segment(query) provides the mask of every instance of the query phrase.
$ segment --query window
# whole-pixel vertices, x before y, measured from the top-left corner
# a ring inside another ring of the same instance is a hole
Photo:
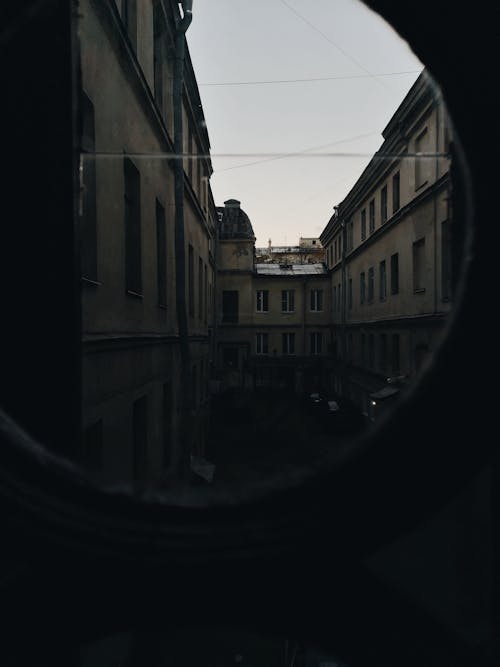
[[[194,161],[192,156],[193,150],[193,136],[191,124],[189,122],[188,133],[187,131],[188,143],[188,175],[191,185],[193,184],[193,163]]]
[[[137,49],[137,0],[122,0],[122,18],[129,40],[135,52]]]
[[[361,272],[360,277],[360,304],[364,304],[366,300],[366,281],[365,272]]]
[[[103,435],[103,423],[101,419],[95,423],[85,428],[83,435],[83,452],[85,464],[88,469],[95,472],[101,469],[102,465]]]
[[[352,311],[353,301],[353,282],[352,278],[348,278],[348,309]]]
[[[198,393],[198,369],[196,364],[192,366],[191,375],[191,381],[192,401],[192,405],[196,408],[199,402]]]
[[[387,291],[386,268],[386,261],[384,260],[379,263],[379,296],[381,301],[385,300],[387,296]]]
[[[171,461],[171,419],[173,411],[172,404],[172,393],[171,384],[168,382],[163,384],[163,467],[166,468],[170,465]]]
[[[366,209],[361,210],[361,239],[363,242],[366,238]]]
[[[375,334],[371,333],[368,336],[368,367],[372,369],[374,368],[375,364],[375,346],[374,335]]]
[[[323,290],[315,289],[310,291],[310,310],[314,312],[319,312],[323,310]]]
[[[268,312],[269,308],[269,290],[257,290],[256,295],[256,308],[257,312]]]
[[[369,204],[369,233],[371,234],[374,232],[375,228],[375,201],[376,200],[372,199]]]
[[[144,396],[133,403],[132,427],[133,427],[133,458],[134,478],[137,480],[145,479],[147,475],[148,450],[148,423],[147,425],[148,413],[147,396]]]
[[[192,245],[189,245],[188,250],[188,308],[190,317],[194,317],[195,312],[195,308],[194,279],[194,250]]]
[[[203,261],[201,257],[199,257],[198,266],[198,316],[199,320],[203,320],[203,312],[204,308],[203,303]]]
[[[282,333],[282,353],[286,355],[291,355],[295,354],[295,333]]]
[[[269,351],[268,340],[269,338],[268,333],[256,333],[256,355],[267,355]]]
[[[383,185],[385,186],[381,190],[381,224],[386,223],[388,216],[388,196],[387,185]]]
[[[96,162],[94,158],[95,148],[95,117],[93,104],[86,94],[82,92],[82,135],[81,139],[82,161],[82,179],[83,191],[82,195],[81,242],[81,272],[83,277],[92,281],[97,281],[97,226],[96,203]]]
[[[392,334],[392,353],[391,366],[393,374],[398,374],[400,370],[400,338],[399,334]]]
[[[125,224],[125,274],[126,290],[137,295],[142,295],[141,235],[140,196],[140,175],[138,170],[129,158],[124,158],[124,202]]]
[[[222,323],[238,323],[239,309],[239,295],[238,291],[223,291],[222,298]]]
[[[415,292],[420,292],[425,290],[425,237],[413,243],[413,283]]]
[[[380,345],[379,346],[379,365],[381,372],[385,373],[387,368],[387,336],[385,333],[381,333],[379,341]]]
[[[367,359],[366,339],[366,335],[365,333],[361,333],[361,365],[366,367]]]
[[[224,347],[222,353],[223,361],[223,365],[227,368],[238,368],[239,364],[239,360],[238,349],[234,347]]]
[[[318,355],[322,353],[322,332],[310,332],[310,352],[314,355]]]
[[[397,294],[399,291],[399,257],[397,252],[391,256],[391,294]]]
[[[336,286],[333,286],[332,291],[332,312],[334,312],[335,313],[337,305],[337,290]]]
[[[426,157],[419,157],[418,154],[415,158],[415,188],[416,190],[421,187],[427,182],[430,163],[430,160]],[[425,153],[429,151],[429,134],[426,127],[417,137],[415,141],[415,153]]]
[[[202,196],[202,172],[203,166],[200,160],[196,160],[197,170],[197,194],[198,200],[201,206]],[[195,146],[197,155],[201,155],[202,151],[199,146],[197,142],[195,142]]]
[[[393,176],[392,183],[392,193],[393,213],[396,213],[400,208],[400,173],[398,172]]]
[[[165,34],[166,28],[160,0],[154,1],[153,18],[154,44],[153,50],[154,86],[154,95],[155,101],[162,116],[164,115],[164,98],[163,93],[164,71],[163,73],[164,61],[163,45],[165,38]]]
[[[444,221],[441,226],[441,266],[442,272],[441,276],[442,288],[442,300],[449,300],[452,295],[452,267],[451,244],[451,226],[450,221]]]
[[[282,290],[282,312],[294,312],[295,308],[294,307],[294,290]]]
[[[205,263],[204,268],[204,323],[207,324],[208,320],[208,281],[207,266]]]
[[[374,268],[370,267],[368,271],[368,302],[372,302],[374,299]]]
[[[352,363],[353,357],[353,333],[349,332],[347,336],[347,340],[346,359],[348,363]]]
[[[347,228],[346,253],[352,250],[354,246],[354,224],[352,220],[348,223]]]
[[[166,255],[166,232],[165,209],[157,199],[156,202],[156,227],[157,249],[157,279],[158,301],[158,306],[167,307],[167,278]]]

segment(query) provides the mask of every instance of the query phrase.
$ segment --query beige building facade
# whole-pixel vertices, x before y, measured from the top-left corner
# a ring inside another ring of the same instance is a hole
[[[320,236],[326,252],[332,300],[333,363],[330,383],[334,389],[355,399],[367,415],[374,419],[388,397],[397,394],[396,386],[413,382],[439,347],[452,305],[451,244],[452,221],[450,163],[451,130],[443,100],[425,70],[401,104],[383,132],[384,142],[344,200],[340,204]]]
[[[330,307],[328,278],[324,264],[258,263],[255,256],[255,238],[250,221],[237,200],[229,200],[219,209],[219,225],[217,271],[217,364],[219,379],[227,386],[247,389],[270,388],[282,388],[300,392],[307,384],[316,385],[323,370],[323,361],[329,349],[329,313]]]
[[[81,1],[79,35],[81,70],[82,203],[81,226],[83,413],[82,463],[99,481],[165,483],[178,475],[184,458],[180,448],[180,414],[179,391],[181,364],[175,264],[179,259],[175,250],[174,93],[175,30],[180,21],[179,3],[148,0],[107,2]],[[216,214],[209,183],[212,168],[209,158],[209,142],[195,78],[186,46],[182,95],[183,120],[185,296],[192,401],[189,410],[194,425],[190,453],[202,453],[207,409],[214,310],[215,261],[214,246]]]

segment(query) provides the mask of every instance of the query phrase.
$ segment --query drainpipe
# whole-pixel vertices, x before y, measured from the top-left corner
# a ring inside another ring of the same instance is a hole
[[[180,350],[181,372],[180,400],[181,404],[180,423],[180,450],[179,472],[182,477],[188,474],[190,462],[191,438],[191,366],[188,323],[186,308],[186,256],[185,241],[184,196],[183,135],[183,107],[182,103],[183,95],[185,47],[185,34],[192,20],[192,0],[185,0],[181,3],[184,16],[177,24],[175,34],[175,60],[173,90],[174,124],[174,164],[175,240],[176,308]]]

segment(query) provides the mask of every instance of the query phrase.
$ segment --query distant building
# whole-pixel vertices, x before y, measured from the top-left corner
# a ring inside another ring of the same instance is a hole
[[[281,256],[283,262],[258,262],[254,248],[255,238],[251,222],[238,201],[233,199],[225,202],[225,207],[218,207],[219,221],[217,275],[217,344],[218,350],[217,361],[218,375],[226,386],[250,389],[272,387],[300,391],[307,385],[317,387],[323,372],[322,360],[326,357],[329,343],[329,281],[324,263],[292,263],[284,252]]]
[[[330,381],[333,389],[355,399],[369,416],[374,417],[386,399],[397,394],[399,384],[414,380],[439,345],[451,306],[452,294],[451,249],[452,222],[450,164],[451,131],[443,100],[425,70],[419,77],[383,131],[384,142],[329,221],[320,237],[325,247],[332,300],[333,362]]]
[[[298,246],[272,246],[270,238],[267,248],[259,247],[255,249],[256,263],[274,263],[311,264],[320,263],[325,261],[325,252],[323,247],[319,238],[301,238]]]

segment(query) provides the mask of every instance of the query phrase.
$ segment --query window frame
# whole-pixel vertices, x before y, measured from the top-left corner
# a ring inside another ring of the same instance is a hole
[[[281,298],[281,313],[291,313],[295,312],[295,289],[287,289],[282,291]]]
[[[269,290],[265,289],[266,290],[256,290],[255,295],[256,293],[256,313],[269,313]]]

